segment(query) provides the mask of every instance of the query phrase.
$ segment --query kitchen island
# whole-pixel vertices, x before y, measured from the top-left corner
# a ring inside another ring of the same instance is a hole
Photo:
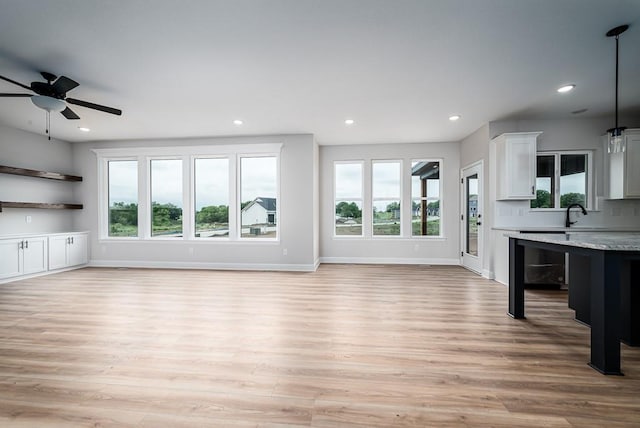
[[[629,343],[633,345],[640,334],[637,316],[633,316],[640,308],[640,280],[637,267],[640,256],[640,233],[607,232],[591,233],[578,233],[554,234],[521,233],[509,236],[509,315],[517,319],[524,319],[524,248],[528,247],[558,251],[587,258],[589,271],[589,281],[571,282],[569,286],[569,293],[581,293],[588,296],[591,333],[591,349],[590,366],[604,374],[622,374],[620,367],[620,342],[624,330],[630,339]]]

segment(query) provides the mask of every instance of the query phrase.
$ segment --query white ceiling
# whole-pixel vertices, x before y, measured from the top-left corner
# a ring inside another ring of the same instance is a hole
[[[69,141],[295,133],[314,133],[319,144],[458,141],[489,121],[510,118],[563,118],[612,114],[614,102],[615,41],[604,36],[609,29],[625,23],[632,27],[620,37],[620,110],[640,111],[640,0],[195,0],[55,0],[0,0],[0,74],[26,84],[39,78],[40,69],[70,77],[81,84],[67,96],[123,109],[121,118],[76,106],[71,107],[83,119],[70,122],[57,113],[51,117],[52,136]],[[45,112],[35,107],[28,98],[0,98],[0,123],[44,134]],[[571,82],[578,87],[567,95],[556,94],[556,87]],[[0,92],[27,92],[1,80]],[[447,119],[453,113],[463,117],[455,124]],[[80,125],[93,129],[88,134],[77,131]],[[344,119],[353,117],[355,125],[345,126]],[[572,110],[589,109],[581,115],[571,115]],[[243,126],[233,125],[233,119],[243,119]]]

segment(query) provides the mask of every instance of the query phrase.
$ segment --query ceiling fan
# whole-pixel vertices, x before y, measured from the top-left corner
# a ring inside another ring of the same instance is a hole
[[[52,73],[46,72],[40,72],[42,76],[47,82],[33,82],[28,86],[1,75],[1,79],[33,92],[36,94],[0,93],[0,97],[30,97],[34,105],[47,111],[48,115],[51,111],[60,112],[66,119],[73,120],[81,119],[74,111],[69,108],[67,104],[72,104],[116,115],[121,115],[122,111],[118,109],[97,104],[73,98],[67,98],[66,93],[80,85],[80,84],[65,76],[58,77]]]

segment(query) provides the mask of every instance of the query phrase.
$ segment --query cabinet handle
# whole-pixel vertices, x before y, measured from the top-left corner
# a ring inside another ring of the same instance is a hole
[[[532,186],[532,192],[531,190],[533,196],[534,194],[535,196],[535,186]]]
[[[74,244],[74,237],[71,237],[71,244]]]
[[[25,248],[28,249],[28,240],[23,242],[25,242]]]
[[[21,241],[19,244],[19,249],[23,249],[24,247],[24,241]]]

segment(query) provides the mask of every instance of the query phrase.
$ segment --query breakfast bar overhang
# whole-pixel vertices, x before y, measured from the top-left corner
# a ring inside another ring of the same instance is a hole
[[[524,248],[530,247],[568,253],[571,261],[571,255],[579,255],[588,258],[590,273],[588,282],[569,282],[569,293],[575,293],[587,287],[590,301],[591,346],[590,366],[604,374],[621,375],[620,360],[620,343],[623,324],[631,323],[629,314],[640,309],[638,291],[640,280],[637,276],[637,269],[631,269],[631,263],[637,264],[640,259],[640,234],[634,233],[600,233],[534,234],[509,235],[509,303],[508,314],[517,319],[525,319],[524,302]],[[630,344],[636,343],[640,330],[636,325],[624,325],[631,336]]]

